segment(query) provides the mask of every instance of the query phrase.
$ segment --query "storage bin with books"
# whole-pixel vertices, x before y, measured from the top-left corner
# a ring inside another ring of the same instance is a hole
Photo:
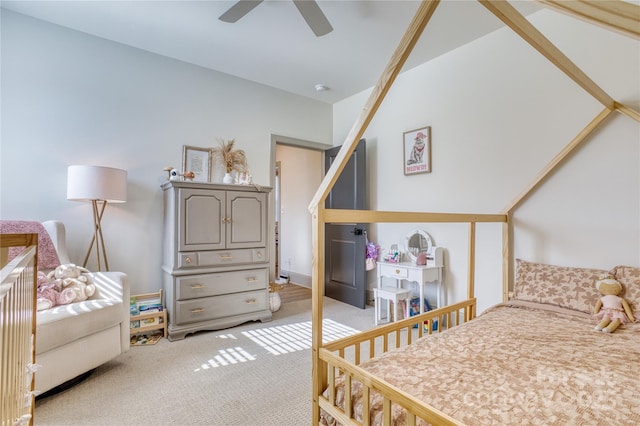
[[[166,338],[167,336],[167,320],[166,311],[163,306],[162,289],[157,292],[136,295],[132,295],[130,299],[130,335],[144,335],[148,336],[152,334],[151,332],[158,330],[156,334],[160,334]]]

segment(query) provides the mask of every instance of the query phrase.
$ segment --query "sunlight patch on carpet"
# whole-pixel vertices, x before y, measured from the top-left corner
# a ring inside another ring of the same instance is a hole
[[[194,370],[195,372],[203,370],[236,364],[249,361],[254,361],[256,358],[240,347],[236,347],[234,348],[220,349],[216,355],[198,368]]]
[[[230,334],[225,334],[216,336],[216,338],[225,339],[230,339],[237,340],[237,336],[236,338],[233,334],[228,333]]]
[[[311,321],[303,322],[251,330],[242,332],[242,334],[250,339],[273,355],[279,355],[307,349],[311,347],[312,330]],[[344,337],[352,335],[360,331],[339,323],[330,319],[323,319],[323,342],[326,343]]]
[[[244,331],[241,334],[273,355],[278,355],[295,352],[311,348],[312,332],[311,321],[296,323]],[[195,369],[195,372],[257,360],[256,356],[249,353],[243,347],[237,346],[218,350],[217,354]],[[325,343],[355,334],[360,331],[329,319],[323,319],[323,342]],[[233,333],[217,335],[216,338],[226,340],[240,340]]]

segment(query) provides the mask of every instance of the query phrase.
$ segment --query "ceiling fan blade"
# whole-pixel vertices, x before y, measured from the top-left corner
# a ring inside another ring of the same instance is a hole
[[[318,5],[315,0],[293,0],[293,2],[305,20],[316,36],[320,37],[329,33],[333,30],[333,28],[324,14]]]
[[[219,20],[230,23],[234,23],[243,17],[262,2],[264,0],[240,0],[219,17]]]

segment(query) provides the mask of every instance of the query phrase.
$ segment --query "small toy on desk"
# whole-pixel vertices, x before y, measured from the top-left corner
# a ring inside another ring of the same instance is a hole
[[[596,283],[596,287],[603,296],[598,300],[594,309],[594,314],[597,319],[601,320],[599,324],[595,326],[595,331],[602,331],[606,333],[612,333],[623,323],[636,322],[629,304],[625,299],[619,296],[623,289],[622,284],[616,280],[609,274],[603,274]]]
[[[390,248],[387,253],[384,257],[384,261],[386,262],[393,263],[400,263],[401,261],[401,253],[398,248],[397,244],[393,244]]]

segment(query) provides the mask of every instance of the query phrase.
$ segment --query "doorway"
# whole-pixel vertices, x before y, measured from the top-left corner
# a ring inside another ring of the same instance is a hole
[[[324,144],[283,136],[271,135],[271,185],[274,189],[272,201],[273,233],[273,268],[275,279],[284,274],[293,283],[310,288],[312,284],[312,261],[311,218],[308,207],[324,175],[324,152],[332,146]]]

